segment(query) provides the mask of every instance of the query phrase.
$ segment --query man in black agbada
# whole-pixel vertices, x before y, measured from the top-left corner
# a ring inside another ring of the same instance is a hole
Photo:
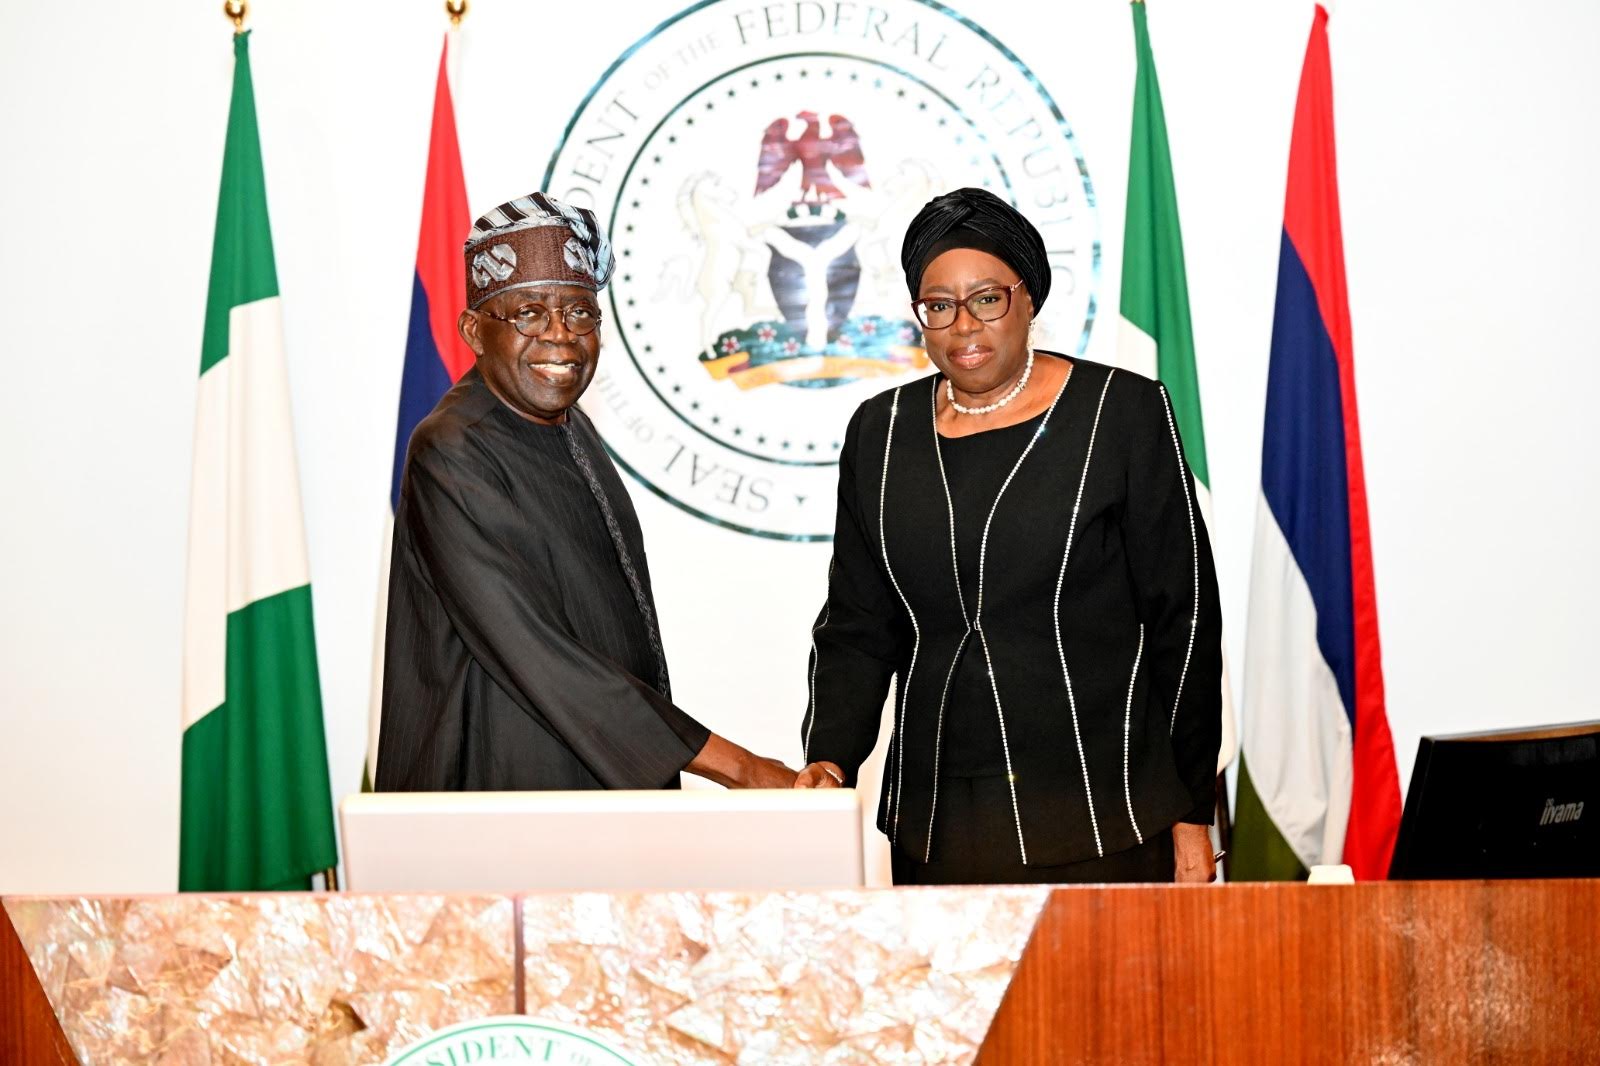
[[[797,773],[713,734],[672,702],[639,523],[623,485],[590,420],[574,405],[593,379],[600,347],[600,312],[595,298],[613,271],[612,251],[593,214],[535,193],[500,206],[478,220],[464,248],[470,295],[457,327],[478,361],[418,427],[410,443],[394,531],[376,789],[383,791],[675,788],[682,769],[731,787],[791,787]]]

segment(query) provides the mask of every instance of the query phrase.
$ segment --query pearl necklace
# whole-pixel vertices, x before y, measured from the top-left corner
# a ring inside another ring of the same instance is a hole
[[[947,399],[954,410],[963,415],[981,415],[993,412],[1007,405],[1019,395],[1027,386],[1034,363],[1034,353],[1030,348],[1024,372],[1017,384],[1004,397],[993,403],[979,407],[966,407],[956,401],[952,383],[947,377],[946,384]]]

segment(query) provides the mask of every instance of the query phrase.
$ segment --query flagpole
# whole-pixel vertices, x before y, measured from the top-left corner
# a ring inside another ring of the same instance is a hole
[[[468,10],[468,0],[445,0],[444,7],[450,23],[447,33],[447,72],[453,98],[459,90],[461,61],[460,56],[460,36],[461,24]]]

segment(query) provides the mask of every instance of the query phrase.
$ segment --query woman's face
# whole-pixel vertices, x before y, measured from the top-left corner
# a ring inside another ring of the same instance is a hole
[[[925,347],[933,363],[948,377],[956,389],[973,398],[1010,387],[1021,374],[1028,354],[1028,336],[1033,304],[1017,273],[1003,261],[976,249],[956,248],[942,253],[929,263],[922,277],[918,297],[956,310],[954,324],[942,329],[924,329]],[[1007,287],[1015,286],[1007,313],[993,321],[981,321],[963,303],[976,294],[993,289],[982,299],[998,301],[987,306],[1004,306]]]

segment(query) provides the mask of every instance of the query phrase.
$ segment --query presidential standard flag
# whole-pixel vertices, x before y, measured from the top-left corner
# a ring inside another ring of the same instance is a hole
[[[404,359],[392,468],[389,504],[382,545],[365,782],[367,788],[375,780],[381,710],[386,611],[393,518],[397,508],[408,443],[415,429],[459,377],[472,367],[475,356],[456,332],[455,322],[467,303],[462,247],[471,228],[454,117],[449,70],[454,46],[454,31],[446,35],[437,76],[417,255]]]
[[[337,861],[312,617],[309,571],[294,450],[279,301],[248,53],[248,32],[234,37],[235,67],[205,318],[195,425],[185,624],[180,861],[180,890],[231,891],[307,888],[311,874],[334,866]]]
[[[1261,494],[1258,500],[1243,692],[1243,748],[1239,777],[1232,874],[1236,880],[1304,878],[1310,865],[1348,863],[1360,879],[1385,878],[1401,814],[1396,768],[1386,713],[1339,211],[1326,9],[1318,5],[1305,57],[1292,133],[1264,423]]]
[[[1181,231],[1163,108],[1146,21],[1145,3],[1131,3],[1135,34],[1137,66],[1128,181],[1118,339],[1120,364],[1129,369],[1159,380],[1166,386],[1195,485],[1195,493],[1207,527],[1213,529],[1207,458],[1191,326]],[[1235,720],[1226,651],[1222,649],[1222,734],[1217,766],[1219,774],[1233,760],[1236,748]]]

